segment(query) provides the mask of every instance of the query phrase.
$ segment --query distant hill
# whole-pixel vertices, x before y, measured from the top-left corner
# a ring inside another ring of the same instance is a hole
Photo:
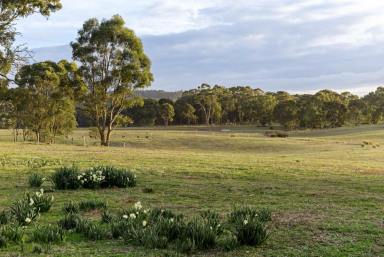
[[[138,93],[141,97],[146,98],[148,98],[158,100],[164,98],[170,99],[174,101],[181,97],[181,96],[183,92],[181,91],[171,92],[160,90],[141,90],[143,91],[138,91]]]

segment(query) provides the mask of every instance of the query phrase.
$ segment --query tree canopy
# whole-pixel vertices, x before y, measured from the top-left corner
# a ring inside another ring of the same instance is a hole
[[[22,47],[14,45],[15,39],[17,32],[15,26],[17,19],[25,17],[35,13],[39,13],[44,16],[48,16],[62,7],[60,0],[2,0],[0,3],[0,77],[4,80],[8,81],[11,79],[6,76],[11,70],[13,65],[19,61],[24,60],[25,49]]]
[[[117,15],[108,20],[104,20],[100,22],[96,19],[91,19],[85,22],[82,29],[78,33],[78,37],[76,41],[71,44],[73,49],[73,59],[81,63],[80,70],[87,86],[88,90],[85,97],[83,98],[82,105],[84,109],[92,119],[99,132],[102,145],[109,145],[110,135],[119,120],[123,120],[121,116],[122,112],[127,108],[133,106],[139,102],[134,94],[135,90],[149,86],[153,80],[153,76],[151,72],[151,63],[149,59],[145,54],[141,40],[137,37],[133,31],[125,27],[125,21]]]

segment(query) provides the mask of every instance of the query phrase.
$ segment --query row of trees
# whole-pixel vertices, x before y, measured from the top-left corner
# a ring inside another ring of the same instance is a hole
[[[286,92],[267,92],[249,87],[237,87],[227,88],[220,86],[211,86],[204,84],[196,89],[184,92],[181,98],[174,102],[168,99],[162,99],[158,101],[145,98],[143,106],[138,106],[127,111],[123,114],[133,119],[135,125],[142,126],[149,126],[157,124],[167,125],[171,122],[175,124],[239,124],[250,123],[262,125],[270,125],[275,122],[281,124],[285,129],[308,128],[330,128],[339,127],[347,124],[376,124],[382,120],[384,113],[384,88],[379,88],[375,91],[361,98],[348,92],[340,93],[328,90],[322,90],[315,94],[292,95]]]

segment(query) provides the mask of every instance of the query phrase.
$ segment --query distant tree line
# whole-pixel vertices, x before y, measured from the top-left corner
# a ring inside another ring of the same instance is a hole
[[[380,87],[374,92],[362,97],[347,92],[339,93],[329,90],[322,90],[314,94],[291,94],[281,91],[274,93],[248,87],[236,87],[226,88],[222,86],[212,86],[204,84],[196,89],[183,92],[182,96],[175,101],[168,99],[162,99],[158,101],[153,99],[144,99],[144,104],[124,111],[123,114],[132,119],[134,125],[139,126],[168,125],[172,124],[179,125],[203,124],[207,125],[216,124],[257,124],[261,126],[269,126],[277,122],[286,129],[294,129],[305,128],[316,129],[340,127],[349,124],[376,124],[382,121],[384,116],[384,88]]]

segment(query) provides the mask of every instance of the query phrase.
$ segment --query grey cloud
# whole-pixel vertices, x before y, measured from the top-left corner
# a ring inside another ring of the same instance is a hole
[[[333,15],[331,11],[335,8],[340,8],[340,4],[328,5],[321,4],[301,7],[287,13],[275,8],[266,0],[260,5],[253,5],[246,9],[236,6],[232,9],[224,8],[208,8],[202,11],[202,15],[213,17],[222,25],[213,26],[203,29],[158,36],[142,36],[147,53],[153,61],[153,69],[156,80],[152,87],[167,90],[187,89],[195,87],[204,82],[229,86],[236,85],[249,85],[267,90],[285,90],[297,92],[311,91],[323,88],[348,89],[358,90],[364,88],[380,85],[384,79],[384,65],[382,61],[384,57],[384,50],[381,46],[382,42],[378,41],[356,45],[336,44],[319,45],[313,44],[317,39],[341,34],[353,24],[358,23],[366,14],[354,13],[339,15]],[[70,58],[70,48],[67,46],[54,48],[36,50],[36,60],[49,59]],[[329,17],[322,19],[306,19],[309,14],[319,12],[330,13]],[[370,33],[382,33],[383,27],[368,28]],[[279,1],[288,4],[293,4],[298,1]],[[299,22],[294,21],[295,16],[303,18]],[[298,15],[304,12],[309,13],[308,15]],[[260,9],[265,11],[260,16]]]

